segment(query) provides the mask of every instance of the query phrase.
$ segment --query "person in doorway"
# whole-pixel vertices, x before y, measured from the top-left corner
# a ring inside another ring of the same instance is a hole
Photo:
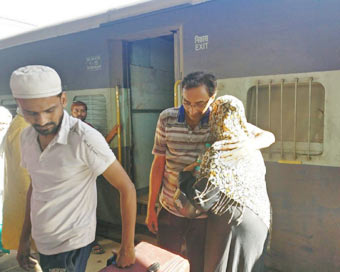
[[[81,120],[89,125],[93,127],[91,124],[85,121],[87,116],[87,107],[86,103],[85,103],[81,101],[73,101],[71,105],[71,113],[72,117],[77,118]]]
[[[13,94],[26,120],[31,126],[24,130],[21,137],[22,166],[28,170],[31,178],[31,182],[27,195],[26,213],[17,255],[17,259],[21,267],[27,270],[35,265],[36,260],[31,257],[30,250],[30,237],[31,233],[38,250],[43,271],[64,271],[81,272],[85,271],[87,262],[95,236],[97,195],[96,194],[96,177],[102,173],[107,181],[117,188],[121,195],[122,240],[117,259],[118,266],[126,267],[134,263],[135,259],[134,250],[134,232],[136,216],[136,192],[133,184],[126,173],[117,160],[103,137],[99,132],[77,119],[70,117],[64,109],[66,105],[66,95],[62,90],[60,77],[54,69],[46,66],[32,65],[16,69],[10,77],[10,86]]]
[[[87,111],[88,109],[86,103],[85,103],[81,101],[73,101],[71,107],[71,113],[72,117],[77,118],[81,120],[90,126],[93,127],[93,125],[85,121],[87,116]],[[106,143],[110,143],[114,137],[115,137],[118,131],[118,125],[115,125],[108,134],[105,138],[105,140],[108,142]]]

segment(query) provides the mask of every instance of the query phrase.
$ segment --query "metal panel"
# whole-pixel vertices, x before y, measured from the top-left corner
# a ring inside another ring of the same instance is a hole
[[[271,247],[268,258],[266,258],[266,264],[273,269],[268,271],[305,272],[340,271],[340,219],[339,215],[340,205],[339,199],[340,191],[339,175],[340,167],[329,167],[310,165],[291,165],[267,162],[267,183],[268,193],[272,204],[273,214],[273,221]]]
[[[132,101],[132,109],[144,110],[153,109],[163,109],[168,107],[173,104],[173,85],[174,83],[173,72],[158,70],[151,68],[130,65],[130,69],[131,77]]]
[[[134,175],[134,180],[137,190],[148,187],[149,181],[149,174],[153,157],[151,153],[153,146],[153,142],[155,130],[159,114],[163,109],[171,107],[173,104],[174,64],[174,40],[172,35],[130,42],[129,49],[131,96],[132,127],[133,137],[132,135],[133,149]]]
[[[149,175],[153,156],[151,152],[153,147],[153,141],[150,140],[154,138],[155,130],[156,126],[159,115],[159,113],[135,113],[132,115],[133,135],[133,142],[134,144],[133,149],[134,171],[134,175],[135,185],[137,190],[143,188],[148,187],[149,181]]]

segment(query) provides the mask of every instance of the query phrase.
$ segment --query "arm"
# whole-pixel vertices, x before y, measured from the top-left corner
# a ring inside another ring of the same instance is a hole
[[[247,125],[248,130],[254,137],[251,138],[245,141],[240,141],[242,142],[224,144],[220,145],[223,146],[218,150],[226,151],[240,149],[240,150],[251,149],[255,149],[259,150],[268,147],[275,142],[275,138],[274,134],[268,131],[263,130],[249,123]]]
[[[114,137],[115,137],[118,132],[119,125],[115,125],[108,134],[105,138],[106,142],[109,143],[111,142]]]
[[[274,134],[268,131],[263,130],[249,123],[248,124],[248,128],[253,135],[255,136],[252,140],[252,146],[256,149],[261,149],[269,147],[269,146],[275,142],[275,138]]]
[[[115,187],[119,191],[120,195],[121,212],[122,222],[122,234],[121,245],[118,253],[117,260],[117,265],[120,267],[127,267],[135,262],[134,241],[135,230],[136,214],[136,191],[134,186],[130,179],[118,161],[114,161],[104,172],[103,175],[109,183]]]
[[[194,171],[195,167],[200,165],[200,162],[199,164],[196,160],[195,162],[185,167],[182,171]]]
[[[27,194],[26,201],[26,208],[24,222],[17,254],[17,260],[19,264],[23,269],[27,271],[34,268],[35,266],[38,262],[31,256],[30,251],[30,245],[31,229],[30,210],[30,206],[32,191],[32,184],[30,184]]]
[[[158,230],[158,226],[157,215],[155,207],[157,199],[158,194],[161,186],[164,174],[165,164],[165,156],[161,155],[155,155],[154,158],[151,168],[150,172],[149,191],[148,207],[147,212],[146,223],[148,227],[148,228],[151,232],[156,233]]]

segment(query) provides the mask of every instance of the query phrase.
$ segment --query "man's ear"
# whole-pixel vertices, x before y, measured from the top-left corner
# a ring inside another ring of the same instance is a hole
[[[63,108],[65,108],[67,104],[67,99],[66,92],[62,92],[61,97],[61,101]]]

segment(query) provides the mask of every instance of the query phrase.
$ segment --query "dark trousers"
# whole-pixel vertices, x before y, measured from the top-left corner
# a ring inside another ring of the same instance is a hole
[[[245,209],[241,223],[238,225],[236,219],[240,216],[240,212],[237,208],[233,207],[232,210],[235,210],[234,217],[229,225],[228,222],[231,216],[232,212],[227,212],[221,216],[215,215],[210,213],[208,218],[206,242],[205,255],[205,268],[204,272],[260,272],[264,271],[264,264],[263,259],[266,247],[265,243],[268,233],[268,228],[260,218],[248,208]]]
[[[44,272],[85,272],[86,267],[88,259],[91,253],[92,243],[82,248],[74,250],[53,255],[45,255],[40,253],[40,265],[43,271]]]
[[[207,219],[191,219],[175,216],[162,208],[158,216],[158,242],[160,246],[176,254],[181,254],[188,258],[191,267],[190,272],[202,272],[204,268],[204,250]],[[183,244],[186,248],[186,253],[182,254]]]

